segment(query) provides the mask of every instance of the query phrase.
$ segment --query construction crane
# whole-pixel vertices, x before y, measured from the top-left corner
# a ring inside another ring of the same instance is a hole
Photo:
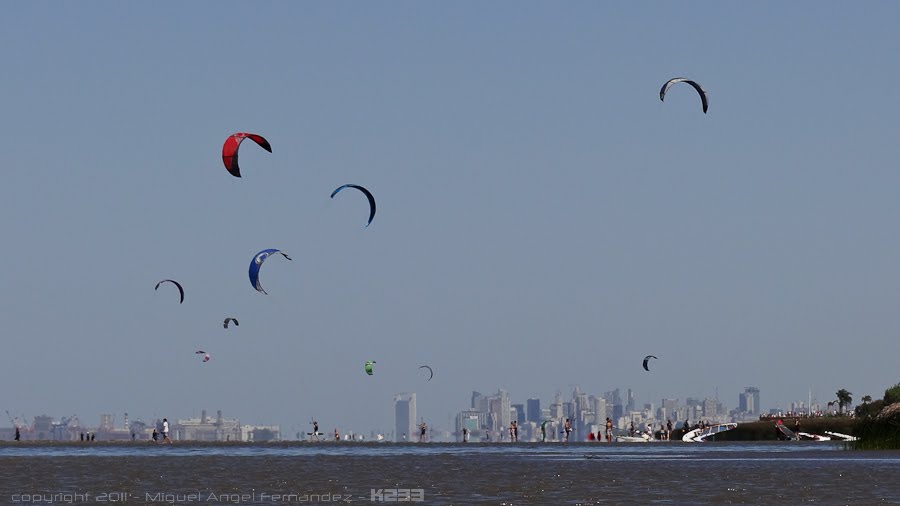
[[[18,428],[19,427],[18,422],[15,421],[9,411],[10,410],[7,410],[5,411],[9,419],[13,426],[14,427]]]

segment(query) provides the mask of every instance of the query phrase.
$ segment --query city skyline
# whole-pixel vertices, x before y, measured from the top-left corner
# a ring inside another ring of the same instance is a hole
[[[482,434],[485,427],[500,435],[513,419],[523,428],[523,441],[535,435],[530,432],[535,426],[526,427],[526,422],[537,423],[551,418],[556,423],[567,417],[572,417],[577,430],[582,431],[588,424],[598,424],[597,419],[586,421],[578,417],[582,411],[604,414],[599,418],[612,417],[616,428],[624,429],[630,420],[641,424],[650,419],[654,423],[671,419],[678,426],[685,418],[695,421],[754,421],[761,415],[795,413],[836,411],[838,407],[829,405],[830,400],[820,400],[808,392],[808,399],[798,399],[783,408],[761,404],[760,389],[746,386],[732,405],[725,399],[691,396],[680,398],[663,398],[648,402],[638,401],[632,389],[619,387],[596,396],[575,385],[570,397],[561,390],[556,391],[551,400],[528,396],[522,403],[513,403],[511,394],[501,388],[491,395],[472,390],[468,407],[455,413],[448,413],[449,425],[440,414],[418,412],[417,407],[417,393],[408,392],[393,395],[393,423],[390,427],[353,425],[318,416],[323,439],[329,440],[334,429],[344,436],[357,435],[368,440],[377,440],[379,435],[388,441],[418,441],[418,424],[426,420],[431,430],[439,431],[447,439],[459,439],[461,427],[466,426],[472,434]],[[222,410],[216,411],[219,425],[208,430],[191,428],[207,424],[207,409],[199,409],[199,417],[195,409],[189,418],[173,417],[177,439],[194,440],[225,439],[246,440],[247,434],[255,428],[269,430],[277,434],[273,439],[296,440],[313,439],[304,431],[312,429],[296,419],[285,424],[241,424],[235,419],[228,420],[229,428],[222,430]],[[28,417],[7,413],[9,428],[0,422],[0,433],[10,432],[13,427],[71,426],[100,432],[102,436],[116,428],[116,439],[128,439],[124,429],[129,427],[129,413],[124,413],[124,427],[117,426],[117,414],[98,414],[99,425],[91,425],[91,417],[69,416],[57,417],[45,414]],[[131,422],[143,427],[143,435],[148,437],[155,420],[157,426],[164,417],[144,418],[132,415]],[[54,439],[54,430],[43,428],[32,429],[28,439],[38,439],[36,433],[47,433],[41,438]]]

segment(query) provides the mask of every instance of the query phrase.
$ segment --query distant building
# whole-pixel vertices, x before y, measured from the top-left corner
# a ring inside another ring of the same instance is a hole
[[[746,387],[744,393],[739,394],[739,412],[757,415],[761,413],[760,398],[760,392],[758,388],[754,387]]]
[[[678,420],[678,415],[677,411],[678,409],[678,399],[662,399],[662,406],[661,408],[663,412],[662,420]]]
[[[601,397],[597,397],[591,396],[590,399],[592,403],[593,407],[594,417],[594,423],[601,424],[605,424],[606,417],[610,416],[607,412],[607,404],[605,398]]]
[[[416,403],[416,393],[401,393],[394,396],[395,416],[395,441],[399,442],[410,441],[415,441],[418,439],[416,429],[417,422]],[[475,401],[475,395],[478,392],[473,392],[473,404]]]
[[[511,408],[515,413],[516,417],[512,419],[516,420],[518,425],[524,424],[526,420],[525,405],[521,404],[512,404]]]
[[[200,419],[195,418],[178,420],[170,429],[173,439],[178,440],[203,441],[242,441],[241,423],[237,420],[224,420],[221,409],[217,411],[217,416],[215,420],[208,418],[206,410],[202,410]]]
[[[540,399],[536,398],[531,398],[526,401],[526,406],[527,410],[526,415],[526,420],[530,422],[538,423],[538,424],[542,421],[541,404]]]
[[[243,425],[241,428],[241,433],[240,440],[248,442],[259,442],[278,441],[281,439],[280,426],[274,425],[264,426],[266,425]]]
[[[469,441],[475,441],[482,438],[486,424],[486,413],[470,409],[458,413],[456,419],[456,429],[455,433],[457,441],[461,442],[463,439],[463,429],[467,430]]]
[[[501,437],[507,431],[511,421],[510,414],[510,404],[508,392],[504,390],[500,389],[497,393],[489,398],[489,412],[491,416],[491,430],[500,431]]]

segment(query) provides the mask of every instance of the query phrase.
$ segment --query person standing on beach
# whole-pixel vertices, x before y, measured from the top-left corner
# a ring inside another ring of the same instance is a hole
[[[464,427],[462,432],[463,436],[463,441],[464,443],[468,442],[468,429],[465,427]]]
[[[517,442],[518,440],[518,428],[517,421],[513,421],[513,432],[514,442]]]
[[[569,440],[570,433],[572,429],[571,427],[571,423],[569,418],[566,418],[565,421],[564,425],[565,437],[565,442],[568,442]]]
[[[16,441],[20,441],[20,431],[18,426],[15,427],[15,431],[14,440]]]
[[[170,438],[169,437],[169,424],[166,418],[164,418],[163,421],[163,428],[162,432],[163,438],[163,442],[165,442],[169,444],[173,444]]]
[[[334,437],[336,442],[339,442],[340,440],[340,436],[338,431],[335,427],[334,432]]]
[[[612,443],[613,425],[611,420],[608,416],[606,419],[606,439],[608,443]]]
[[[543,421],[541,425],[541,443],[546,442],[546,427],[547,421]]]
[[[423,421],[420,426],[420,436],[419,440],[420,442],[424,442],[426,438],[427,425],[423,418]]]
[[[673,429],[672,423],[671,419],[667,419],[666,430],[666,440],[670,440]]]

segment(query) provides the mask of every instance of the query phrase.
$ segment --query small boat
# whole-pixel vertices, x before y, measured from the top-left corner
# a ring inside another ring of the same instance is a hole
[[[826,434],[832,437],[832,440],[845,441],[857,441],[858,439],[857,437],[841,433],[834,432],[830,431],[825,431],[825,435]]]
[[[647,433],[641,433],[634,436],[622,435],[616,436],[616,442],[637,443],[641,443],[652,442],[656,441]]]
[[[682,437],[682,441],[689,442],[702,442],[707,440],[722,432],[723,432],[737,428],[737,423],[725,423],[723,424],[718,424],[709,426],[702,429],[695,429],[688,432]]]
[[[831,441],[831,437],[814,434],[803,432],[798,432],[797,434],[801,440],[824,441]]]

